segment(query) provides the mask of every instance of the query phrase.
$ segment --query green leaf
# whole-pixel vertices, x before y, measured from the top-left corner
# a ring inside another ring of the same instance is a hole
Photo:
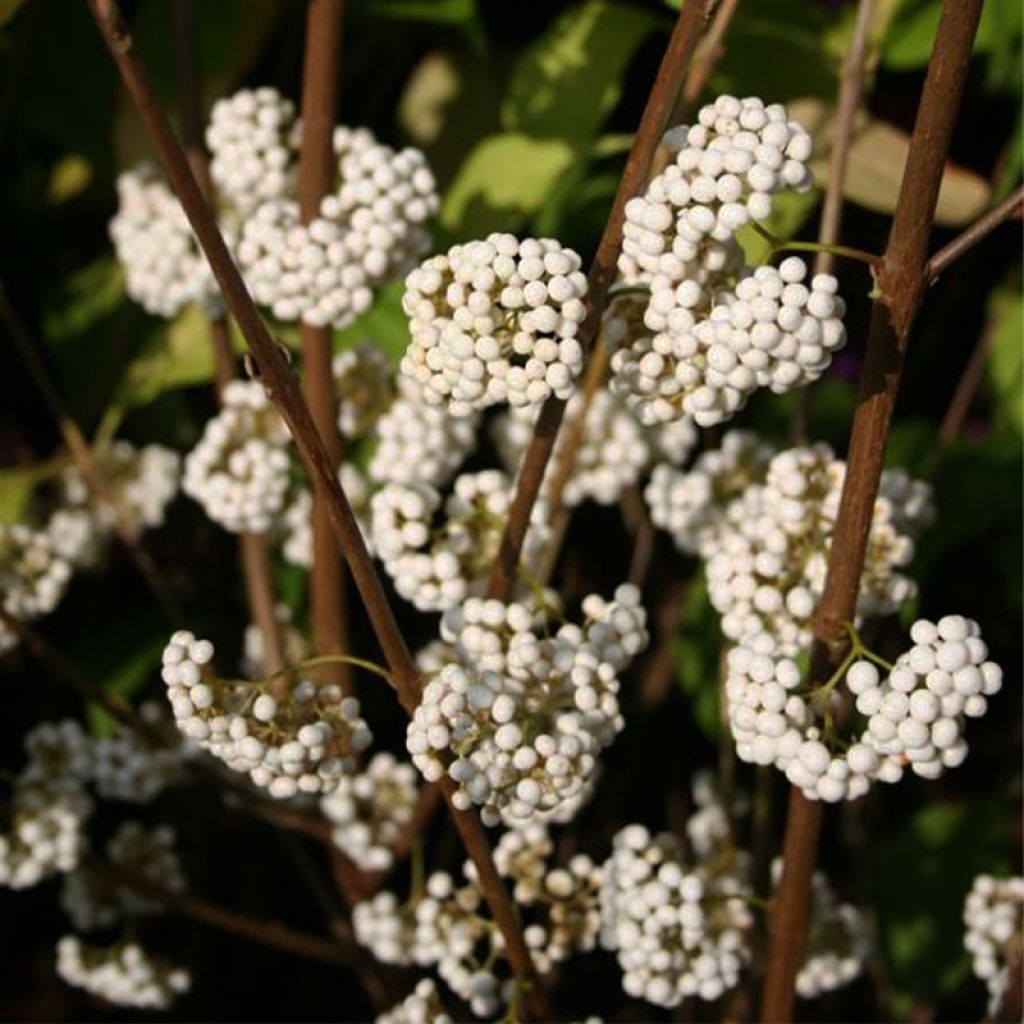
[[[1020,42],[1024,29],[1024,8],[1014,0],[991,0],[983,6],[974,45],[975,52],[989,57],[989,85],[998,88],[1019,91],[1020,55]],[[882,62],[893,70],[912,70],[925,67],[930,57],[942,9],[941,0],[903,0],[893,20],[882,47]]]
[[[516,64],[510,80],[501,118],[506,130],[534,135],[585,140],[595,136],[621,96],[623,73],[638,46],[660,21],[642,10],[602,0],[588,0],[565,11]]]
[[[365,13],[373,17],[456,25],[466,25],[479,18],[476,0],[366,0],[364,5]]]
[[[131,653],[116,669],[105,676],[103,680],[103,688],[109,694],[127,700],[139,690],[150,675],[158,668],[165,643],[164,639],[155,639]],[[101,737],[108,735],[117,728],[117,720],[99,705],[94,703],[88,703],[86,710],[88,725],[93,735]]]
[[[57,346],[78,342],[81,336],[95,327],[118,308],[125,297],[123,277],[117,261],[111,256],[103,257],[73,273],[60,284],[51,300],[47,302],[43,316],[43,330],[48,343]]]
[[[369,341],[387,354],[393,365],[397,366],[409,343],[408,323],[401,304],[405,283],[400,280],[390,284],[380,292],[373,306],[353,324],[335,336],[335,348],[343,349],[364,341]]]
[[[25,520],[33,491],[41,475],[40,466],[26,466],[0,470],[0,524],[11,524]]]
[[[997,424],[1018,433],[1024,429],[1024,346],[1021,341],[1024,330],[1024,300],[1018,290],[996,292],[991,303],[988,329],[992,331],[990,355],[987,364],[988,379],[993,395],[993,410]]]
[[[541,208],[550,191],[577,159],[577,153],[566,141],[558,139],[541,139],[513,133],[495,135],[481,141],[468,156],[445,197],[440,216],[442,226],[461,237],[479,236],[491,231],[516,231]]]
[[[982,871],[1007,871],[1005,812],[998,800],[979,800],[969,804],[932,804],[918,811],[895,837],[876,851],[879,869],[872,872],[884,956],[894,989],[913,998],[931,1000],[957,986],[969,973],[968,959],[962,943],[962,905],[974,877]]]
[[[190,305],[174,320],[151,336],[142,353],[131,362],[123,379],[119,397],[120,403],[128,409],[149,403],[168,390],[203,383],[213,379],[213,361],[207,317],[198,306]]]
[[[674,639],[674,645],[678,684],[689,699],[694,719],[702,731],[712,740],[718,740],[721,725],[719,699],[720,679],[719,660],[722,644],[717,616],[710,602],[705,575],[700,571],[694,577],[686,597],[677,634]]]
[[[709,95],[726,92],[738,95],[759,95],[774,102],[785,102],[796,97],[811,96],[833,100],[837,91],[839,62],[830,38],[843,23],[842,12],[822,3],[808,3],[804,0],[755,0],[741,3],[727,33],[724,52],[710,81]]]

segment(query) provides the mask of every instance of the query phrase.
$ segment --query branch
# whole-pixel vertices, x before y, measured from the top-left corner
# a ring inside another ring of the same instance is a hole
[[[193,0],[175,0],[173,7],[175,56],[180,99],[182,132],[188,160],[194,175],[208,201],[213,202],[214,189],[203,139],[200,79],[195,60],[196,47]],[[239,537],[243,575],[250,618],[262,636],[264,669],[269,674],[279,671],[285,664],[284,646],[274,597],[269,545],[263,536],[246,532]],[[235,366],[227,320],[223,315],[209,317],[209,336],[213,355],[215,389],[218,397],[235,376]]]
[[[740,0],[721,0],[710,26],[695,55],[673,113],[673,124],[679,124],[687,111],[691,110],[706,87],[715,68],[725,52],[723,41],[730,25],[739,7]]]
[[[996,228],[1009,219],[1019,218],[1024,210],[1024,186],[1020,186],[1005,199],[936,253],[927,263],[926,274],[929,283],[933,282],[959,258],[985,238]]]
[[[364,977],[368,959],[360,950],[323,937],[299,931],[272,919],[265,919],[225,908],[188,893],[171,890],[142,874],[90,856],[82,865],[112,887],[129,889],[161,903],[169,909],[254,942],[307,958],[346,966],[358,972]]]
[[[265,389],[290,430],[315,491],[320,492],[374,630],[394,678],[400,703],[411,716],[420,701],[421,681],[336,472],[279,344],[269,334],[250,296],[162,108],[154,96],[116,0],[87,0],[102,36],[138,110],[165,171],[220,286],[224,298],[247,343]],[[473,860],[484,897],[505,940],[510,965],[526,995],[525,1000],[534,1019],[549,1019],[550,1011],[522,932],[516,909],[494,863],[487,837],[476,813],[457,811],[452,801],[457,786],[447,773],[439,784],[469,857]]]
[[[69,660],[52,648],[45,638],[31,627],[9,613],[0,600],[0,623],[16,635],[30,654],[52,672],[88,700],[97,704],[113,718],[137,733],[148,742],[163,745],[163,741],[157,734],[136,712],[132,706],[108,692]]]
[[[689,0],[683,6],[664,55],[632,145],[607,222],[588,275],[588,315],[581,328],[580,342],[585,352],[593,346],[607,302],[608,291],[614,279],[627,201],[640,192],[647,177],[655,151],[664,133],[676,96],[714,0]],[[515,583],[520,555],[533,507],[536,501],[564,414],[566,401],[551,397],[542,407],[520,469],[516,491],[489,583],[489,596],[507,600]]]
[[[302,129],[298,182],[301,221],[307,223],[318,215],[321,202],[331,189],[335,171],[333,136],[340,76],[341,40],[344,0],[310,0],[307,15],[301,115]],[[313,565],[310,580],[310,600],[314,646],[318,654],[338,653],[348,649],[345,607],[345,587],[341,555],[333,534],[322,495],[314,498],[312,515]],[[304,322],[300,324],[304,388],[310,411],[336,470],[343,460],[344,446],[338,423],[338,411],[332,371],[332,334],[329,327],[317,327]],[[352,681],[348,667],[337,664],[324,673],[351,693]]]
[[[889,239],[877,276],[877,290],[841,496],[823,595],[815,616],[816,639],[811,658],[811,679],[825,679],[843,653],[843,622],[853,620],[888,434],[901,376],[910,329],[926,287],[927,248],[943,170],[967,72],[982,0],[945,0],[915,124]],[[784,863],[773,914],[761,1015],[765,1023],[792,1020],[795,977],[803,954],[809,915],[810,887],[822,817],[821,803],[807,800],[797,788],[791,789],[784,845]]]
[[[842,218],[846,173],[855,116],[860,106],[866,72],[866,55],[875,0],[859,0],[852,38],[844,61],[833,128],[826,184],[818,236],[819,244],[834,245],[839,241]],[[830,273],[835,259],[834,253],[823,250],[816,255],[815,273]]]

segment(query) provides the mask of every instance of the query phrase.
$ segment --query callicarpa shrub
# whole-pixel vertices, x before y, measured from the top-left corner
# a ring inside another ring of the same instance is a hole
[[[1020,1020],[1024,995],[1024,880],[1013,872],[1020,853],[1020,254],[1004,223],[1021,215],[1020,156],[1011,128],[983,140],[973,128],[993,94],[1017,104],[1022,26],[974,0],[790,5],[704,0],[666,5],[560,0],[534,25],[480,5],[310,2],[300,5],[87,2],[62,21],[38,2],[0,11],[0,72],[33,86],[12,94],[0,202],[18,231],[26,210],[39,218],[19,257],[0,257],[0,321],[10,341],[11,408],[0,410],[0,671],[7,694],[0,782],[0,955],[11,968],[0,1011],[13,1019],[235,1018],[344,1021]],[[62,79],[74,45],[82,90],[41,88],[42,67]]]

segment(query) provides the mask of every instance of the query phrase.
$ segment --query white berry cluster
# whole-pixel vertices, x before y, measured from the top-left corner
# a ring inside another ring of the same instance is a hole
[[[747,487],[728,506],[715,543],[709,546],[706,568],[710,600],[721,616],[722,629],[727,639],[737,642],[763,631],[771,634],[786,654],[794,654],[810,644],[809,619],[822,593],[845,468],[826,444],[790,449],[775,456],[769,464],[764,483]],[[914,517],[905,505],[897,510],[888,495],[891,475],[885,471],[875,505],[857,609],[858,616],[890,614],[916,593],[914,581],[900,571],[912,561],[914,540],[929,518],[928,485],[917,485]],[[899,474],[901,496],[905,477]]]
[[[492,1017],[511,996],[511,983],[501,981],[495,971],[504,948],[501,933],[490,919],[484,916],[486,906],[480,889],[472,879],[460,886],[448,873],[439,871],[430,875],[421,892],[414,893],[409,901],[400,905],[392,892],[384,891],[354,907],[352,917],[356,939],[383,962],[401,965],[436,966],[440,975],[456,994],[468,1002],[477,1016]]]
[[[281,550],[286,561],[293,565],[309,570],[313,567],[313,496],[307,486],[294,489],[294,496],[285,510],[282,520],[283,541]],[[339,480],[359,524],[365,541],[371,546],[371,533],[368,521],[370,494],[370,485],[360,470],[353,462],[343,462],[338,473]]]
[[[664,463],[657,465],[644,492],[653,524],[669,533],[677,547],[682,553],[711,558],[726,523],[726,511],[730,503],[752,485],[762,483],[775,450],[752,432],[733,430],[723,435],[720,447],[703,452],[686,472]]]
[[[213,106],[206,132],[206,142],[211,154],[210,173],[221,197],[242,214],[248,214],[263,201],[279,198],[294,190],[296,156],[295,105],[271,87],[254,89],[242,89],[231,96],[217,101]]]
[[[452,416],[446,408],[424,402],[419,388],[405,376],[398,378],[397,396],[388,409],[376,422],[373,436],[376,443],[366,470],[370,478],[377,486],[389,483],[407,484],[424,483],[440,489],[447,486],[465,457],[475,447],[478,419],[474,416]]]
[[[855,905],[839,902],[826,876],[820,870],[813,874],[809,923],[803,961],[796,977],[796,992],[801,998],[811,999],[843,987],[860,975],[874,945],[869,926],[863,913]],[[778,858],[772,865],[772,880],[776,885],[781,875],[782,861]]]
[[[524,928],[524,936],[537,970],[542,974],[548,974],[556,964],[578,952],[586,952],[596,948],[601,929],[601,894],[604,883],[604,869],[582,853],[573,855],[564,867],[551,867],[548,863],[555,851],[544,824],[531,823],[520,829],[512,829],[503,834],[494,850],[495,863],[500,873],[514,882],[513,896],[518,906],[541,911],[538,921],[530,921]]]
[[[638,589],[623,584],[610,603],[594,593],[583,601],[583,626],[566,623],[554,631],[546,614],[523,604],[471,598],[442,617],[441,638],[453,646],[452,659],[427,684],[407,731],[407,747],[417,767],[431,783],[447,773],[459,786],[454,801],[462,810],[478,804],[484,824],[495,825],[503,818],[520,823],[580,796],[594,772],[600,752],[624,726],[618,700],[619,676],[648,640]]]
[[[731,240],[736,231],[750,220],[763,221],[771,215],[773,195],[787,189],[806,190],[813,182],[807,165],[813,148],[811,137],[801,125],[788,119],[784,105],[766,105],[755,96],[741,100],[724,94],[699,110],[696,125],[672,128],[663,139],[673,160],[650,184],[645,194],[627,203],[623,254],[645,272],[679,278],[685,264],[696,259],[700,244],[708,239],[723,243]]]
[[[31,621],[51,612],[62,598],[72,575],[71,564],[55,550],[48,532],[17,523],[8,525],[0,523],[0,599],[6,612],[17,620]],[[18,639],[13,631],[0,623],[0,655],[15,646]]]
[[[354,767],[356,755],[368,746],[372,736],[361,717],[358,700],[344,697],[339,686],[287,678],[285,691],[274,696],[270,682],[219,680],[209,667],[214,653],[213,644],[182,630],[173,635],[163,653],[163,676],[176,723],[183,734],[237,771],[247,773],[256,785],[267,788],[273,797],[286,798],[301,793],[323,793],[334,789],[342,775]]]
[[[156,741],[166,731],[166,717],[155,703],[148,702],[139,707],[140,716],[154,732],[154,742],[145,741],[136,733],[120,725],[107,735],[93,738],[77,721],[44,722],[32,729],[25,737],[25,746],[29,759],[26,775],[34,779],[60,779],[65,783],[93,787],[100,798],[140,804],[149,803],[168,787],[180,779],[185,751],[172,732],[163,746]]]
[[[971,957],[974,974],[987,984],[989,995],[989,1015],[994,1016],[1002,1005],[1005,993],[1013,981],[1011,972],[1019,969],[1019,959],[1024,928],[1024,878],[1019,876],[1001,879],[983,873],[975,879],[964,905],[963,919],[965,927],[964,944]]]
[[[434,180],[420,151],[408,147],[398,152],[378,142],[368,130],[336,127],[333,138],[338,176],[338,186],[322,200],[318,216],[305,225],[300,222],[298,204],[291,194],[267,199],[246,215],[238,247],[238,260],[256,301],[267,306],[280,321],[302,320],[316,326],[345,327],[370,307],[375,289],[405,273],[429,246],[426,224],[439,206]],[[297,144],[300,127],[292,134]]]
[[[765,106],[760,99],[722,96],[699,112],[697,124],[670,130],[664,141],[674,161],[626,206],[619,274],[627,288],[648,287],[650,294],[640,319],[633,295],[605,336],[612,350],[612,390],[632,405],[643,423],[668,422],[689,414],[702,427],[722,422],[740,410],[754,390],[767,387],[779,393],[817,379],[829,365],[833,352],[844,344],[843,303],[836,293],[837,281],[828,274],[807,279],[806,264],[793,256],[778,266],[747,267],[734,234],[750,220],[761,221],[771,215],[772,195],[785,188],[809,188],[810,135],[778,105]]]
[[[0,831],[0,885],[18,889],[34,886],[54,873],[70,871],[76,866],[84,848],[82,829],[92,809],[92,802],[75,780],[37,777],[25,772],[15,780],[10,801],[9,817],[4,831]]]
[[[449,609],[484,590],[491,565],[497,553],[514,493],[513,483],[499,470],[486,470],[457,476],[452,492],[445,500],[438,489],[429,483],[386,484],[371,498],[371,535],[374,549],[399,594],[424,612]],[[534,507],[522,557],[525,565],[534,566],[546,544],[547,534],[545,504],[539,501]],[[434,521],[440,511],[442,519],[435,528]]]
[[[361,437],[373,428],[379,418],[390,406],[395,396],[395,383],[387,355],[370,342],[362,342],[333,356],[332,373],[338,404],[338,428],[344,438],[351,440]]]
[[[622,403],[608,392],[602,389],[595,394],[587,413],[581,444],[577,450],[572,472],[566,482],[562,498],[565,505],[571,507],[588,499],[607,505],[615,503],[624,490],[637,483],[652,459],[652,438]],[[517,471],[531,438],[538,411],[534,406],[511,409],[495,422],[493,431],[495,442],[502,460],[511,475]],[[577,393],[570,399],[566,413],[566,429],[560,432],[553,455],[548,464],[547,480],[551,477],[559,463],[567,430],[580,413],[583,398]]]
[[[185,493],[201,504],[209,517],[231,532],[266,532],[284,509],[290,482],[289,435],[286,426],[259,383],[252,381],[233,381],[223,389],[221,409],[207,424],[200,440],[186,458],[182,485]]]
[[[78,931],[89,931],[108,927],[124,919],[162,912],[164,904],[129,889],[121,887],[84,867],[66,875],[61,893],[61,903]],[[185,879],[175,847],[175,832],[168,826],[149,828],[136,820],[123,823],[106,845],[107,860],[112,864],[129,870],[134,874],[160,884],[165,890],[178,891],[185,889]]]
[[[1002,669],[988,658],[988,650],[976,622],[958,615],[946,615],[936,623],[922,619],[915,622],[909,633],[914,646],[900,655],[886,678],[880,680],[878,670],[868,662],[856,663],[846,675],[847,686],[856,697],[856,710],[868,720],[865,739],[880,755],[894,760],[924,778],[935,779],[947,768],[960,766],[969,751],[963,735],[966,718],[981,717],[987,711],[988,699],[1002,688]]]
[[[807,267],[801,259],[789,256],[778,268],[767,265],[744,271],[734,289],[716,287],[714,279],[703,285],[689,276],[679,283],[655,277],[644,322],[647,329],[612,354],[612,387],[646,424],[666,422],[688,415],[703,427],[731,419],[756,389],[766,387],[779,394],[819,378],[830,363],[833,352],[845,343],[844,303],[836,294],[837,281],[829,275],[815,275],[806,285]]]
[[[364,871],[384,871],[391,867],[393,860],[392,847],[412,818],[418,793],[416,772],[411,765],[398,761],[389,753],[383,752],[375,755],[360,773],[350,776],[342,776],[335,790],[321,798],[320,810],[333,825],[332,842]]]
[[[976,623],[958,616],[946,616],[937,625],[921,619],[910,629],[914,647],[901,655],[884,680],[872,661],[857,657],[833,681],[814,690],[804,685],[798,663],[766,632],[753,637],[728,652],[726,689],[730,724],[738,755],[743,761],[776,766],[809,798],[833,802],[861,797],[874,781],[897,783],[907,767],[924,778],[934,778],[965,760],[968,747],[963,737],[964,717],[984,714],[988,697],[999,691],[1002,675],[1000,668],[989,660]],[[848,741],[837,736],[832,723],[840,705],[836,685],[841,675],[856,700],[856,709],[867,724]]]
[[[112,1004],[143,1009],[165,1009],[192,985],[189,972],[150,955],[136,942],[104,947],[87,944],[73,934],[61,938],[57,945],[57,972],[64,981]]]
[[[117,440],[93,453],[98,468],[110,490],[118,508],[113,509],[103,500],[92,493],[78,466],[67,467],[61,475],[62,496],[67,507],[90,507],[97,521],[98,528],[105,533],[115,529],[118,512],[136,529],[159,527],[163,524],[167,507],[176,495],[179,487],[181,460],[177,452],[154,443],[138,448],[125,440]]]
[[[576,336],[586,313],[587,282],[577,254],[551,239],[518,239],[508,234],[492,234],[485,239],[454,246],[446,254],[432,257],[408,275],[402,304],[410,324],[411,343],[402,360],[401,371],[419,384],[426,402],[446,405],[454,415],[465,415],[494,404],[535,405],[553,395],[568,399],[582,366],[583,352]]]
[[[196,303],[208,309],[216,308],[219,293],[211,270],[193,234],[185,213],[173,192],[152,166],[141,164],[117,177],[118,209],[109,227],[117,258],[124,272],[126,293],[149,313],[166,318],[174,318],[187,304]]]
[[[411,994],[390,1010],[376,1018],[376,1024],[453,1024],[453,1020],[445,1011],[434,982],[427,977],[419,981]]]
[[[712,1001],[736,985],[749,956],[748,934],[753,920],[746,901],[750,887],[738,864],[721,857],[686,866],[678,840],[667,832],[653,837],[644,826],[631,824],[616,834],[611,857],[605,866],[602,945],[616,952],[626,993],[659,1006],[674,1007],[690,995]]]

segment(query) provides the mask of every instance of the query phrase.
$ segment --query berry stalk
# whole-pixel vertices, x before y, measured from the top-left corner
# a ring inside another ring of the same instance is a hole
[[[852,430],[845,477],[823,595],[815,617],[816,640],[812,654],[812,679],[826,679],[845,654],[843,622],[853,619],[889,429],[898,391],[911,326],[927,286],[928,243],[943,172],[981,10],[981,0],[945,0],[935,41],[888,243],[877,272],[877,292]],[[784,847],[784,865],[772,920],[761,1015],[764,1022],[792,1020],[795,981],[807,934],[811,882],[823,812],[820,803],[807,800],[797,789],[791,789]]]

